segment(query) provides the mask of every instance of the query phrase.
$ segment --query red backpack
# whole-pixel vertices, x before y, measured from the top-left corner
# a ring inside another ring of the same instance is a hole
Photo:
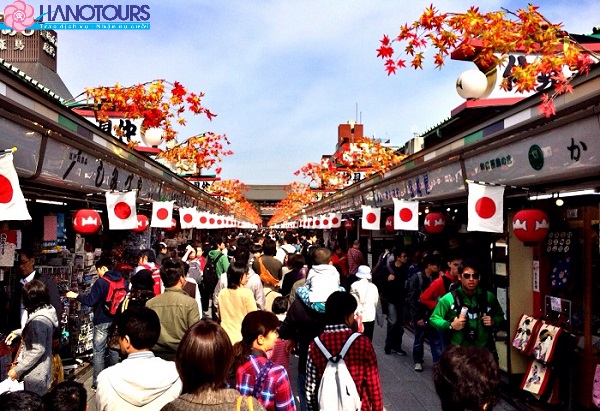
[[[111,315],[115,315],[117,312],[120,305],[123,301],[127,295],[127,291],[125,287],[125,281],[122,277],[120,280],[116,281],[111,280],[105,277],[101,277],[109,283],[109,287],[106,298],[105,303],[105,310]]]
[[[160,295],[162,292],[162,282],[160,274],[160,267],[157,263],[153,266],[151,266],[147,264],[143,264],[142,267],[151,271],[152,273],[152,277],[154,281],[154,290],[155,296]]]

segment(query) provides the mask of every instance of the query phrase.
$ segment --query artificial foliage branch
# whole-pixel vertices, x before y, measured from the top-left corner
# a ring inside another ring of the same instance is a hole
[[[388,75],[395,74],[397,70],[409,66],[415,69],[422,69],[426,58],[426,49],[433,49],[433,64],[440,69],[452,51],[460,49],[465,56],[471,56],[480,69],[484,72],[504,63],[509,53],[520,51],[535,58],[524,66],[515,66],[511,69],[510,76],[504,79],[500,87],[505,90],[515,89],[520,92],[534,91],[538,85],[538,78],[542,77],[550,79],[554,87],[552,94],[543,93],[539,111],[547,116],[555,114],[554,99],[559,95],[573,90],[569,83],[575,74],[587,74],[597,55],[580,44],[559,24],[552,24],[538,11],[539,7],[531,4],[525,9],[519,9],[515,12],[505,9],[498,11],[483,13],[477,7],[473,6],[463,13],[441,13],[432,3],[415,22],[402,25],[398,34],[394,36],[384,35],[377,50],[377,57],[383,59],[385,69]]]

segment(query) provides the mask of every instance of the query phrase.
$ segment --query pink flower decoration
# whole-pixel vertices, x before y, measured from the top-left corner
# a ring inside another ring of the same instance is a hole
[[[34,24],[34,8],[21,0],[16,0],[14,4],[6,6],[4,10],[4,22],[7,26],[13,28],[16,32],[21,32]]]

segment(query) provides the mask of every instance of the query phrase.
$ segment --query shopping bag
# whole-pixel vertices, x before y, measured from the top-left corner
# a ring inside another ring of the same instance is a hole
[[[546,389],[547,386],[550,379],[550,369],[542,363],[533,359],[530,362],[521,385],[521,389],[532,393],[536,395],[542,395]]]
[[[512,341],[512,346],[526,354],[530,354],[533,348],[534,341],[537,334],[542,323],[543,322],[529,315],[523,314],[518,322],[516,331]]]
[[[551,325],[543,321],[536,334],[531,353],[535,359],[544,363],[549,363],[552,361],[560,334],[562,333],[562,329],[559,327]]]
[[[51,391],[60,383],[64,381],[64,371],[63,367],[62,360],[59,354],[54,354],[52,361],[52,382],[49,391]]]
[[[355,314],[355,320],[357,324],[357,330],[359,333],[363,333],[364,331],[364,327],[362,314]]]
[[[7,392],[21,391],[24,390],[24,383],[21,381],[15,380],[9,379],[11,378],[7,378],[1,382],[0,383],[0,394]]]

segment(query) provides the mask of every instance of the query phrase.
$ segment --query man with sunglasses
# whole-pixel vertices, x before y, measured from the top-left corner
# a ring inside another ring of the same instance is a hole
[[[461,284],[459,288],[444,295],[439,301],[430,318],[430,324],[439,330],[447,333],[449,344],[465,346],[476,346],[488,349],[495,353],[495,348],[492,334],[494,326],[498,326],[504,319],[504,314],[495,295],[479,287],[480,275],[472,262],[464,261],[458,266],[458,277]],[[467,312],[460,313],[465,308]]]

